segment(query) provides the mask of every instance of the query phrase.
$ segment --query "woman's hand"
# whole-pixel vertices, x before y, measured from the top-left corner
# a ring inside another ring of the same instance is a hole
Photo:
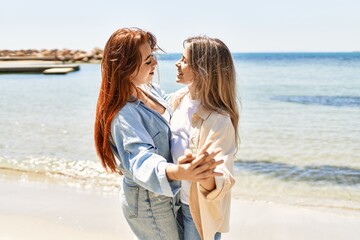
[[[199,153],[196,158],[189,150],[186,154],[178,159],[178,164],[169,165],[166,169],[166,173],[169,180],[182,180],[197,181],[206,182],[208,178],[213,178],[216,176],[222,176],[222,173],[213,172],[218,165],[223,163],[225,161],[221,160],[216,161],[214,158],[220,151],[220,149],[215,150],[209,154],[207,150],[211,144],[211,142],[209,142],[200,149]]]

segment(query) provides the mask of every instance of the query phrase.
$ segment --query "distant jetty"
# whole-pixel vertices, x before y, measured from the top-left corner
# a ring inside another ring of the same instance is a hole
[[[80,70],[80,66],[77,64],[67,64],[59,63],[55,64],[49,63],[31,63],[25,64],[18,63],[14,64],[0,64],[0,73],[4,74],[15,73],[32,73],[53,74],[65,74],[71,72]]]
[[[89,52],[82,50],[58,49],[54,49],[48,50],[50,49],[37,50],[33,49],[21,50],[0,50],[0,62],[3,61],[57,61],[65,63],[99,63],[103,56],[103,50],[99,48],[95,48]]]
[[[78,63],[100,63],[103,55],[103,50],[95,47],[90,53],[82,50],[58,49],[46,50],[48,49],[38,50],[31,49],[25,50],[0,50],[0,73],[4,74],[11,73],[32,73],[55,74],[65,74],[70,72],[77,71],[81,68]]]

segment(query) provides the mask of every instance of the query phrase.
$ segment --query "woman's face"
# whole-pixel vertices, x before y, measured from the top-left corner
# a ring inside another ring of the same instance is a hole
[[[190,84],[193,82],[194,78],[194,74],[190,66],[189,65],[190,52],[187,46],[184,49],[181,59],[175,64],[177,68],[178,72],[176,79],[176,82],[184,84]]]
[[[145,43],[139,47],[141,53],[142,59],[139,71],[132,74],[131,79],[134,84],[138,86],[142,84],[149,83],[147,82],[151,81],[154,75],[154,71],[157,64],[157,62],[152,53],[152,49],[148,43]]]

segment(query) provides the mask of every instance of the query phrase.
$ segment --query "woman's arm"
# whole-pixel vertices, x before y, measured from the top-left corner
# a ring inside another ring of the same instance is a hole
[[[173,164],[169,162],[162,156],[157,153],[157,148],[159,143],[155,143],[153,138],[145,127],[141,116],[137,111],[130,107],[124,107],[114,120],[113,120],[111,133],[115,143],[117,151],[121,159],[121,165],[127,172],[131,174],[134,181],[141,186],[155,193],[167,196],[175,196],[180,189],[181,186],[180,181],[169,181],[166,174],[166,169],[168,166]],[[167,136],[160,132],[157,136],[157,141],[161,141],[161,139],[167,139]]]
[[[216,158],[222,160],[222,164],[217,165],[214,171],[218,173],[222,173],[222,176],[218,176],[212,177],[198,181],[200,191],[204,197],[205,197],[209,200],[213,200],[221,198],[225,195],[234,184],[233,171],[233,162],[235,158],[236,149],[237,149],[235,137],[235,132],[233,126],[229,117],[224,118],[224,116],[219,115],[211,124],[205,123],[203,124],[204,130],[206,141],[212,141],[213,143],[211,147],[213,149],[219,149],[213,151],[220,151]]]

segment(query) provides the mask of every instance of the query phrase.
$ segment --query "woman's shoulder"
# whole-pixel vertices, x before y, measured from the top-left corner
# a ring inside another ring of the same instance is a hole
[[[129,119],[129,120],[133,118],[137,115],[140,114],[140,110],[138,107],[140,103],[139,100],[133,100],[135,101],[130,101],[125,104],[116,114],[114,118],[115,119],[119,119],[124,120]]]
[[[171,94],[171,95],[168,101],[173,109],[176,109],[179,104],[184,96],[189,92],[188,87],[184,87],[182,88]]]
[[[174,95],[175,96],[179,96],[177,97],[182,96],[189,92],[189,90],[187,86],[182,88],[181,88],[173,93]]]
[[[221,123],[221,124],[225,125],[228,124],[232,124],[230,116],[227,112],[216,111],[212,111],[210,115],[209,116],[208,121]]]

